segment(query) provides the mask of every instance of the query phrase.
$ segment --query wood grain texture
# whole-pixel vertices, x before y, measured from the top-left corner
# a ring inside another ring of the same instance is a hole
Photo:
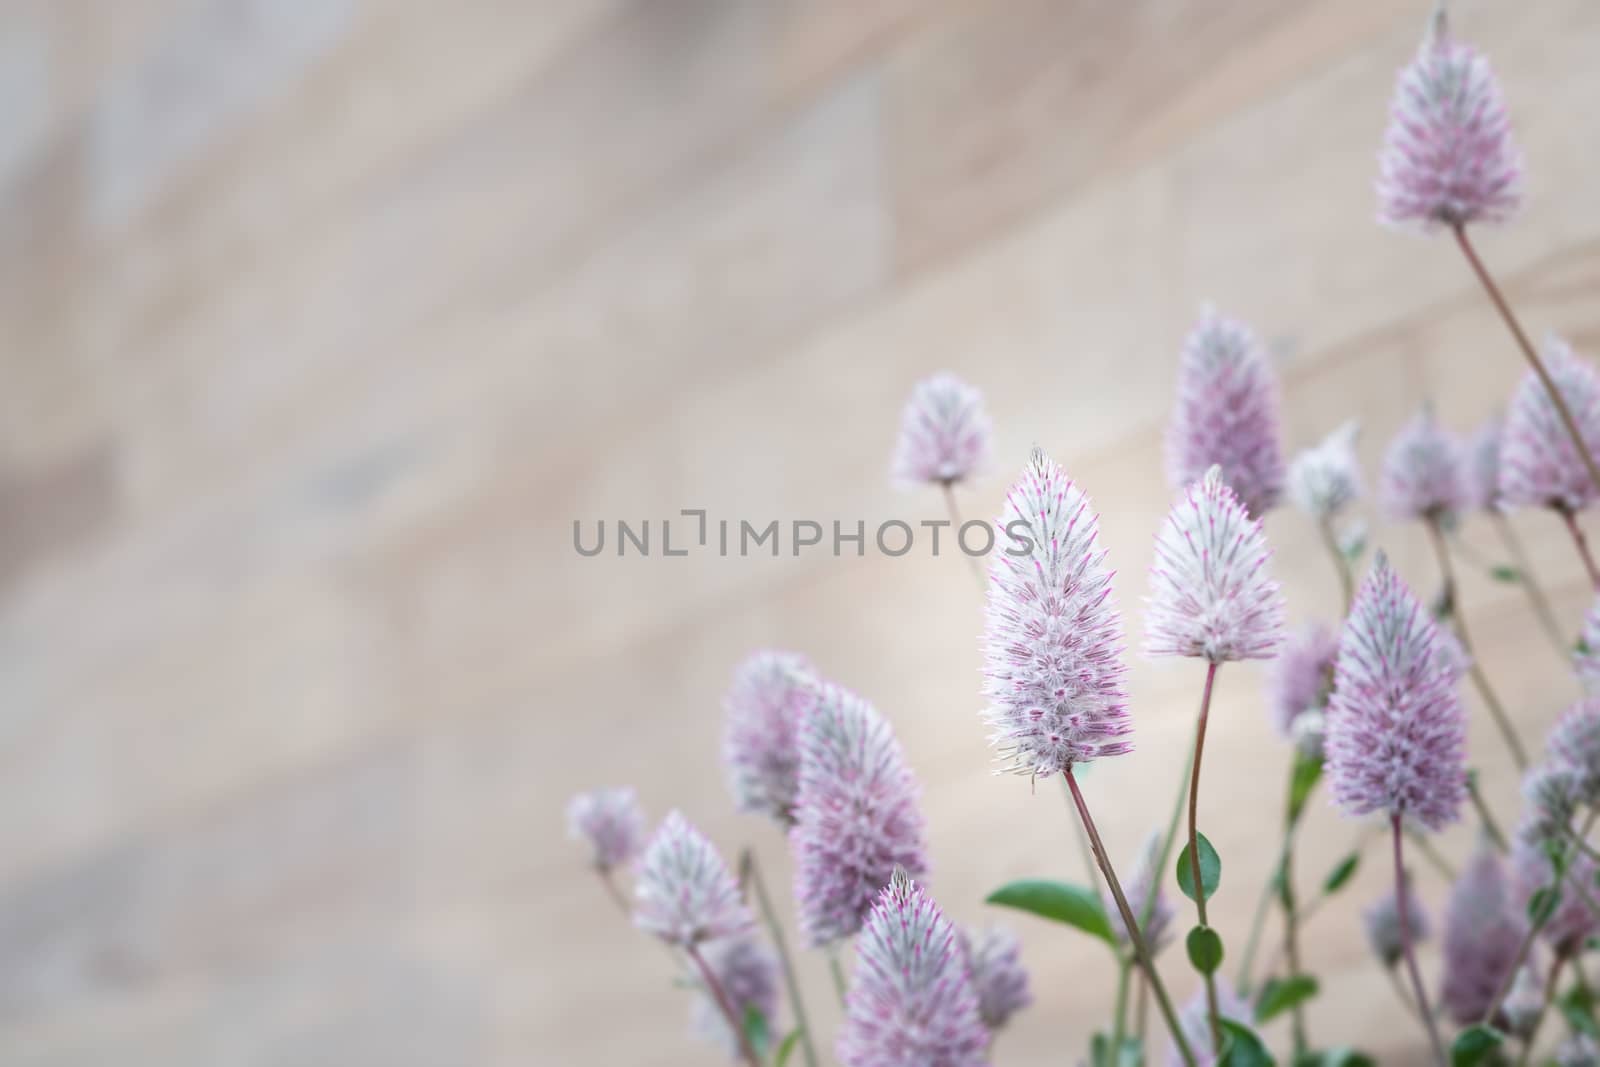
[[[1373,159],[1395,70],[1413,49],[1427,7],[1367,0],[904,3],[577,0],[573,3],[171,0],[108,5],[13,1],[0,7],[0,813],[0,1043],[7,1064],[704,1064],[713,1054],[690,1038],[665,959],[617,916],[562,830],[561,806],[578,788],[634,782],[654,817],[679,806],[726,850],[752,845],[789,915],[790,862],[775,830],[731,812],[717,762],[721,695],[734,663],[757,646],[797,648],[891,718],[925,792],[937,897],[960,922],[988,920],[982,896],[1007,877],[1082,875],[1059,788],[994,777],[977,713],[981,598],[961,559],[927,552],[781,555],[580,558],[572,523],[662,520],[682,545],[699,507],[712,519],[863,524],[943,518],[937,495],[892,492],[885,471],[900,404],[917,377],[948,368],[981,385],[997,423],[996,470],[959,499],[968,516],[989,516],[1032,443],[1052,451],[1096,500],[1134,650],[1151,535],[1168,505],[1160,445],[1180,337],[1205,300],[1254,322],[1280,364],[1289,445],[1301,448],[1355,414],[1370,475],[1390,434],[1424,401],[1464,431],[1502,406],[1522,368],[1450,244],[1382,231],[1372,221]],[[1518,7],[1474,0],[1456,14],[1503,76],[1530,174],[1526,212],[1479,243],[1530,326],[1600,352],[1599,138],[1584,135],[1600,10],[1583,0]],[[1214,914],[1235,959],[1273,848],[1287,754],[1265,719],[1259,665],[1224,669],[1209,747],[1204,823],[1227,863]],[[1114,853],[1128,858],[1171,803],[1199,692],[1196,668],[1130,656],[1138,753],[1094,769],[1084,783]],[[1424,1045],[1356,935],[1358,910],[1386,881],[1377,854],[1304,938],[1325,989],[1310,1011],[1314,1037],[1356,1039],[1388,1063],[1423,1062]],[[1073,1059],[1110,1008],[1111,968],[1088,944],[1014,916],[1039,999],[997,1046],[1002,1065]],[[1468,567],[1461,592],[1484,662],[1532,744],[1577,691],[1515,588]],[[1312,529],[1284,510],[1266,523],[1295,620],[1332,617],[1338,588]],[[1567,626],[1591,599],[1560,525],[1530,514],[1515,520]],[[1503,811],[1515,806],[1516,774],[1470,694],[1473,761]],[[1360,830],[1316,804],[1300,869],[1309,887]],[[1369,510],[1375,536],[1419,590],[1438,581],[1425,541]],[[824,960],[799,961],[819,1030],[838,1025]],[[1460,536],[1483,557],[1500,558],[1491,527],[1473,519]],[[1473,843],[1465,824],[1441,843],[1458,860]],[[1437,912],[1447,887],[1424,870],[1423,897]],[[1182,997],[1195,985],[1175,954],[1166,967]]]

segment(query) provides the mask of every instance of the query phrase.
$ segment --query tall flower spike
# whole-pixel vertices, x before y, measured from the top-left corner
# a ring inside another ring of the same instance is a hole
[[[1179,1021],[1189,1045],[1194,1054],[1197,1067],[1213,1067],[1217,1061],[1209,1027],[1208,1004],[1205,990],[1202,986],[1185,1004],[1179,1014]],[[1232,982],[1219,976],[1217,982],[1218,1014],[1223,1018],[1248,1024],[1253,1017],[1253,1012],[1247,1001],[1239,995]],[[1184,1062],[1176,1046],[1169,1037],[1167,1059],[1168,1067],[1183,1067]]]
[[[1550,758],[1571,769],[1573,773],[1572,783],[1578,803],[1600,809],[1600,698],[1591,697],[1577,703],[1564,714],[1551,731],[1546,744]]]
[[[753,927],[753,918],[743,902],[730,871],[714,846],[677,811],[670,812],[647,844],[636,871],[635,925],[669,943],[688,948],[706,941],[742,935]]]
[[[1405,949],[1401,931],[1399,901],[1394,891],[1390,889],[1363,911],[1363,922],[1369,945],[1384,967],[1393,967],[1402,959]],[[1406,913],[1413,945],[1426,941],[1431,935],[1431,926],[1409,876],[1406,881]]]
[[[1523,807],[1516,833],[1519,841],[1533,847],[1540,848],[1554,844],[1564,844],[1578,806],[1578,771],[1558,760],[1549,760],[1534,766],[1524,776],[1522,784]]]
[[[986,612],[984,693],[990,703],[986,717],[992,740],[1007,770],[1047,778],[1080,763],[1129,752],[1131,727],[1123,678],[1121,622],[1110,601],[1111,581],[1088,497],[1042,451],[1035,449],[1027,468],[1008,494],[1000,522],[1008,537],[1006,547],[993,554]]]
[[[588,842],[594,866],[604,873],[626,863],[637,854],[645,835],[645,818],[632,787],[597,789],[574,796],[569,803],[566,812],[569,838]]]
[[[740,811],[766,814],[786,826],[791,823],[798,784],[800,724],[815,693],[815,676],[809,663],[797,654],[763,650],[750,656],[736,668],[730,688],[724,700],[725,728],[723,750],[730,790]]]
[[[753,937],[745,936],[711,943],[704,952],[706,962],[729,1001],[737,1017],[744,1020],[753,1009],[766,1021],[769,1033],[781,1033],[777,1017],[779,988],[778,961],[775,955]],[[700,989],[695,997],[691,1011],[691,1026],[697,1034],[722,1047],[731,1059],[738,1060],[741,1055],[740,1043],[715,998],[708,990]]]
[[[1458,439],[1438,425],[1431,411],[1425,408],[1406,424],[1391,443],[1385,455],[1381,472],[1380,495],[1383,508],[1394,519],[1423,519],[1451,522],[1468,506],[1469,494],[1462,446]]]
[[[981,470],[988,461],[992,429],[979,391],[951,374],[941,373],[917,383],[903,410],[900,431],[891,466],[892,479],[904,489],[926,484],[947,485],[968,479]]]
[[[846,1018],[837,1047],[843,1067],[980,1067],[987,1064],[988,1034],[979,1016],[979,1005],[954,928],[935,903],[902,871],[896,871],[874,904],[857,944],[857,961],[846,1004]]]
[[[1136,919],[1141,919],[1139,926],[1152,959],[1170,942],[1175,909],[1163,888],[1162,872],[1156,868],[1160,862],[1161,836],[1160,831],[1152,831],[1141,848],[1138,859],[1124,883],[1125,894]],[[1131,948],[1129,932],[1118,908],[1102,893],[1106,912],[1113,931],[1122,945]],[[1150,896],[1153,887],[1155,893],[1153,905]]]
[[[1223,479],[1219,467],[1212,467],[1198,484],[1190,487],[1174,506],[1156,539],[1155,560],[1151,571],[1152,591],[1148,601],[1146,651],[1153,656],[1188,656],[1213,662],[1271,658],[1282,636],[1284,604],[1279,586],[1267,576],[1265,565],[1270,555],[1259,520],[1254,520]]]
[[[1003,927],[992,926],[962,934],[962,946],[978,1001],[979,1014],[984,1024],[991,1032],[998,1031],[1016,1013],[1033,1003],[1028,975],[1021,963],[1019,941],[1011,931]]]
[[[1582,951],[1588,939],[1600,931],[1600,914],[1595,911],[1596,896],[1595,887],[1596,865],[1582,851],[1572,850],[1558,902],[1553,913],[1540,932],[1543,939],[1559,956],[1571,956]],[[1513,851],[1513,861],[1522,902],[1526,907],[1534,893],[1555,883],[1555,870],[1545,849],[1519,841]]]
[[[1578,677],[1586,692],[1592,695],[1600,693],[1600,599],[1597,599],[1584,618],[1580,646],[1574,657],[1574,664]]]
[[[802,759],[795,827],[790,838],[795,858],[795,881],[800,927],[810,945],[822,945],[855,935],[883,885],[898,866],[918,877],[926,870],[922,818],[918,808],[918,789],[888,722],[864,699],[833,684],[821,684],[817,701],[801,732]]]
[[[1333,518],[1362,495],[1362,479],[1355,446],[1359,433],[1359,421],[1350,419],[1316,445],[1297,454],[1289,465],[1287,475],[1287,496],[1296,507],[1318,520]]]
[[[1437,625],[1393,570],[1384,554],[1379,553],[1357,596],[1341,638],[1326,738],[1327,769],[1334,801],[1350,817],[1378,811],[1399,816],[1435,831],[1457,818],[1465,796],[1465,720],[1453,680],[1441,656]]]
[[[1166,445],[1169,482],[1175,492],[1195,483],[1214,465],[1221,467],[1224,478],[1252,516],[1259,517],[1279,502],[1287,475],[1280,445],[1277,383],[1269,363],[1247,326],[1207,308],[1184,342],[1180,356],[1177,403],[1167,431]]]
[[[1516,965],[1519,948],[1526,929],[1525,913],[1513,901],[1503,865],[1493,848],[1483,843],[1453,884],[1445,914],[1441,946],[1444,971],[1440,994],[1441,1005],[1456,1023],[1464,1026],[1479,1022],[1490,1007],[1508,973]]]
[[[1513,507],[1549,507],[1576,512],[1588,507],[1600,496],[1551,399],[1533,370],[1527,371],[1514,392],[1507,414],[1502,443],[1499,485],[1506,504]],[[1600,449],[1600,374],[1590,362],[1577,356],[1566,342],[1551,334],[1543,343],[1543,362],[1591,454]]]
[[[1502,1027],[1525,1043],[1533,1035],[1545,1006],[1544,981],[1540,973],[1540,969],[1530,957],[1529,962],[1520,967],[1501,1005]]]
[[[1455,40],[1449,33],[1441,9],[1433,29],[1410,64],[1400,72],[1380,155],[1377,187],[1381,220],[1392,226],[1431,229],[1443,225],[1502,221],[1514,213],[1519,204],[1522,160],[1511,136],[1510,125],[1500,87],[1486,59],[1469,45]]]
[[[1471,508],[1486,512],[1501,511],[1502,498],[1499,481],[1500,473],[1503,424],[1500,418],[1492,418],[1479,427],[1467,444],[1465,468],[1466,472],[1467,500]]]
[[[1280,736],[1295,743],[1309,758],[1321,759],[1326,728],[1326,709],[1333,690],[1334,674],[1339,645],[1338,637],[1330,628],[1318,621],[1306,625],[1289,639],[1276,659],[1268,676],[1268,704],[1274,724]]]

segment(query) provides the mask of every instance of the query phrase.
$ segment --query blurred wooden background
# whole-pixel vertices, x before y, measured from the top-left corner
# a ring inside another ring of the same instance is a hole
[[[800,649],[892,718],[926,791],[937,897],[962,922],[984,918],[983,893],[1011,876],[1081,874],[1059,789],[991,775],[977,697],[979,595],[957,558],[579,558],[572,520],[660,518],[690,507],[750,520],[937,518],[937,495],[892,493],[885,472],[900,404],[916,377],[951,368],[984,388],[998,427],[997,471],[962,503],[988,515],[1033,441],[1055,454],[1097,500],[1135,649],[1151,536],[1167,505],[1158,447],[1180,338],[1204,300],[1254,322],[1282,361],[1289,444],[1302,447],[1355,413],[1370,471],[1386,438],[1425,397],[1463,431],[1501,404],[1521,369],[1450,243],[1388,233],[1373,223],[1373,160],[1395,71],[1414,48],[1428,4],[1370,0],[921,1],[4,0],[0,47],[0,1057],[8,1064],[706,1064],[719,1055],[692,1040],[661,954],[622,924],[563,834],[561,806],[579,787],[635,782],[654,817],[678,805],[729,851],[752,842],[781,887],[789,865],[773,829],[730,811],[718,764],[719,700],[731,666],[758,645]],[[1526,213],[1480,243],[1532,327],[1600,351],[1600,216],[1594,196],[1600,7],[1588,0],[1518,4],[1461,3],[1459,28],[1487,48],[1504,79],[1530,169]],[[1287,754],[1264,720],[1258,666],[1222,672],[1202,816],[1225,861],[1216,914],[1234,959],[1274,848]],[[1094,769],[1087,788],[1122,856],[1168,811],[1198,691],[1198,668],[1131,656],[1139,753]],[[1309,1012],[1313,1037],[1414,1061],[1422,1043],[1358,935],[1355,913],[1386,881],[1379,861],[1308,928],[1306,952],[1326,987]],[[1110,965],[1092,943],[1016,916],[1039,1002],[998,1044],[1001,1064],[1072,1063],[1111,1005]],[[1484,660],[1532,740],[1575,693],[1516,590],[1472,574],[1463,592]],[[1338,587],[1305,520],[1279,511],[1267,523],[1296,618],[1333,615]],[[1575,626],[1589,595],[1554,521],[1518,518],[1565,621]],[[1300,866],[1308,890],[1357,833],[1318,803]],[[1513,804],[1515,780],[1475,702],[1472,755],[1497,801]],[[1418,533],[1377,524],[1374,532],[1420,589],[1437,579]],[[800,964],[826,1042],[837,1018],[821,959]],[[1165,964],[1182,995],[1194,986],[1176,950]],[[1424,869],[1423,895],[1437,913],[1445,885]],[[1474,521],[1463,536],[1492,556],[1490,530]],[[1461,826],[1442,845],[1459,858],[1472,839]]]

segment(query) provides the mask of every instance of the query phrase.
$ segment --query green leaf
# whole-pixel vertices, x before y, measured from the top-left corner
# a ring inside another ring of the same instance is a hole
[[[1287,807],[1287,820],[1290,826],[1296,824],[1312,791],[1322,775],[1324,765],[1321,760],[1309,757],[1297,751],[1291,775]]]
[[[1522,576],[1516,568],[1505,565],[1496,565],[1491,568],[1490,575],[1496,581],[1508,583],[1518,583],[1522,581]]]
[[[801,1035],[801,1030],[797,1027],[788,1034],[778,1048],[775,1061],[775,1067],[784,1067],[797,1046]]]
[[[745,1035],[758,1056],[764,1057],[770,1044],[770,1036],[766,1017],[757,1007],[751,1005],[746,1008],[743,1024]]]
[[[1335,893],[1348,883],[1358,868],[1360,860],[1360,851],[1353,851],[1338,863],[1326,877],[1323,883],[1323,892],[1330,895]]]
[[[1376,1067],[1372,1058],[1348,1046],[1341,1046],[1327,1051],[1303,1053],[1294,1060],[1294,1067]]]
[[[1339,546],[1341,552],[1348,561],[1353,564],[1359,561],[1367,549],[1367,537],[1364,528],[1351,531],[1341,538]]]
[[[1283,979],[1269,979],[1262,991],[1255,1008],[1256,1023],[1264,1023],[1316,995],[1319,987],[1315,978],[1304,975],[1296,975]]]
[[[1220,858],[1211,844],[1203,834],[1197,834],[1201,885],[1208,900],[1216,891],[1220,881]],[[1178,857],[1176,871],[1178,884],[1185,896],[1192,900],[1196,899],[1193,884],[1189,848],[1186,843]]]
[[[1207,975],[1213,974],[1220,965],[1224,954],[1223,946],[1220,936],[1210,927],[1197,925],[1191,929],[1186,939],[1186,946],[1189,958],[1194,967],[1201,973]]]
[[[1530,897],[1527,910],[1530,922],[1537,926],[1541,926],[1548,921],[1560,903],[1561,895],[1559,886],[1547,886],[1535,891]]]
[[[1588,1034],[1592,1037],[1600,1038],[1600,1026],[1597,1022],[1594,1012],[1595,1004],[1589,992],[1582,985],[1576,985],[1557,1000],[1558,1007],[1570,1025],[1574,1030]]]
[[[1220,1021],[1223,1032],[1223,1046],[1216,1067],[1275,1067],[1274,1061],[1259,1038],[1252,1029],[1234,1020],[1225,1018]]]
[[[1464,1030],[1455,1038],[1450,1051],[1452,1067],[1474,1067],[1489,1060],[1492,1054],[1504,1041],[1504,1035],[1491,1027],[1481,1024],[1476,1024]]]
[[[1115,949],[1117,940],[1098,895],[1080,886],[1045,880],[1020,880],[1002,887],[989,895],[986,902],[1027,912],[1054,921],[1073,926],[1103,941]]]

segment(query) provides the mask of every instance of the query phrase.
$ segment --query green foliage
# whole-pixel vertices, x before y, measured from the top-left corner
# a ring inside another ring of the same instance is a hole
[[[1592,1037],[1600,1038],[1600,1027],[1595,1016],[1595,1004],[1591,992],[1582,985],[1576,985],[1558,999],[1556,1004],[1569,1025],[1576,1031],[1588,1034]]]
[[[770,1035],[767,1019],[759,1009],[752,1005],[747,1007],[743,1022],[743,1027],[746,1038],[759,1057],[764,1058],[770,1045]]]
[[[775,1060],[775,1067],[785,1067],[798,1044],[801,1036],[801,1030],[796,1028],[788,1034],[778,1048]]]
[[[1306,975],[1295,975],[1282,979],[1269,979],[1263,988],[1255,1007],[1256,1023],[1264,1023],[1316,995],[1319,989],[1316,979]]]
[[[1220,1021],[1223,1032],[1223,1044],[1221,1053],[1216,1062],[1218,1067],[1275,1067],[1275,1062],[1256,1033],[1249,1027],[1234,1020],[1225,1018]]]
[[[1478,1024],[1461,1031],[1454,1040],[1450,1051],[1451,1067],[1474,1067],[1491,1062],[1494,1052],[1504,1043],[1505,1037],[1501,1032],[1483,1024]]]
[[[1204,834],[1197,834],[1198,852],[1201,882],[1205,898],[1209,900],[1215,893],[1220,881],[1221,865],[1219,856]],[[1176,871],[1177,880],[1181,891],[1191,900],[1196,900],[1188,845],[1186,843],[1178,857]]]
[[[1287,806],[1287,821],[1291,826],[1297,823],[1309,797],[1322,775],[1324,763],[1297,751],[1294,765],[1292,769]]]
[[[1561,893],[1559,886],[1553,885],[1536,890],[1530,897],[1527,910],[1530,922],[1541,927],[1549,920],[1560,903]]]
[[[1190,961],[1199,972],[1206,975],[1213,974],[1221,964],[1224,954],[1223,945],[1220,937],[1215,930],[1207,926],[1197,925],[1191,929],[1186,939],[1186,947]]]
[[[1103,1032],[1096,1032],[1091,1041],[1091,1056],[1090,1063],[1097,1067],[1142,1067],[1144,1060],[1143,1050],[1138,1039],[1124,1036],[1119,1055],[1113,1057],[1110,1037]]]
[[[1506,565],[1495,565],[1490,570],[1490,575],[1496,581],[1508,583],[1519,583],[1523,580],[1520,572],[1514,567]]]
[[[1046,880],[1021,880],[1010,883],[991,893],[986,899],[987,903],[1013,908],[1074,927],[1116,948],[1117,940],[1098,894],[1081,886]]]
[[[1352,851],[1339,862],[1324,879],[1323,886],[1323,892],[1330,895],[1335,893],[1348,883],[1355,873],[1359,865],[1360,855],[1359,851]]]

